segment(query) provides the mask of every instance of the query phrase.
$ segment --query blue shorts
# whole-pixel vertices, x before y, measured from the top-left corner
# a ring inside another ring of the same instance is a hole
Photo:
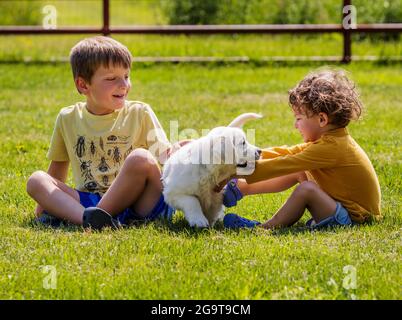
[[[143,217],[135,213],[131,208],[127,208],[120,213],[115,217],[123,224],[128,224],[133,221],[150,221],[162,218],[171,220],[174,213],[175,213],[175,209],[169,206],[164,200],[163,193],[154,207],[149,214]],[[80,199],[80,203],[86,208],[91,207],[96,207],[99,202],[101,198],[101,195],[97,193],[92,193],[80,191],[76,190],[79,194]]]
[[[336,207],[335,214],[311,226],[313,230],[314,229],[323,228],[323,227],[340,226],[353,225],[353,223],[349,215],[348,211],[344,208],[340,202],[336,202]]]
[[[157,203],[154,207],[149,214],[143,217],[135,213],[131,208],[127,208],[117,215],[115,218],[117,218],[121,224],[129,224],[135,221],[150,221],[155,220],[161,218],[171,220],[175,212],[175,209],[169,206],[164,200],[163,194],[162,194]],[[80,203],[86,208],[91,207],[96,207],[99,202],[101,198],[100,194],[96,193],[92,193],[80,191],[76,190],[79,194],[80,199]],[[35,221],[41,224],[50,226],[58,228],[67,221],[55,217],[50,213],[43,211],[40,217],[36,217]]]

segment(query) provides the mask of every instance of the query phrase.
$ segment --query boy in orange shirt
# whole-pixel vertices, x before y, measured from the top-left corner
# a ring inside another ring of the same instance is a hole
[[[350,121],[359,119],[362,111],[362,105],[354,85],[347,77],[343,71],[321,70],[309,74],[293,89],[289,93],[289,102],[295,117],[295,127],[302,135],[304,143],[291,147],[275,147],[264,150],[253,174],[242,179],[230,181],[224,191],[224,203],[227,208],[233,206],[245,195],[283,191],[299,183],[289,198],[271,219],[262,224],[257,221],[243,218],[235,214],[227,214],[224,219],[224,225],[228,228],[251,228],[259,225],[267,229],[291,226],[301,218],[307,208],[312,216],[307,225],[315,228],[338,225],[350,225],[354,223],[362,223],[372,218],[381,218],[380,206],[381,194],[378,179],[370,160],[362,149],[349,134],[346,128]]]

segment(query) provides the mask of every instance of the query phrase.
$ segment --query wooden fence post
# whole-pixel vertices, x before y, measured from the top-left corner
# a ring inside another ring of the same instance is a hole
[[[105,37],[106,36],[110,35],[109,21],[110,13],[110,9],[109,0],[103,0],[103,22],[102,33]]]
[[[345,0],[343,1],[342,14],[342,18],[343,38],[343,55],[342,62],[345,63],[350,63],[352,59],[352,51],[351,53],[352,47],[351,49],[352,42],[351,37],[351,33],[350,29],[345,29],[344,22],[344,20],[347,15],[344,11],[345,6],[350,6],[351,4],[351,0]]]

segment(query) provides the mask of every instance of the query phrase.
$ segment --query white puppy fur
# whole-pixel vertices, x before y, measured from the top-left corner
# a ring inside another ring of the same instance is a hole
[[[261,118],[261,114],[247,113],[239,116],[230,123],[228,127],[216,127],[205,136],[187,144],[173,154],[167,161],[164,166],[162,175],[163,193],[166,202],[171,206],[184,212],[185,217],[190,226],[203,227],[213,226],[216,221],[223,218],[223,192],[215,192],[214,188],[222,181],[235,174],[244,175],[250,174],[254,171],[255,161],[260,155],[260,150],[246,141],[246,135],[240,127],[246,122],[251,119]]]

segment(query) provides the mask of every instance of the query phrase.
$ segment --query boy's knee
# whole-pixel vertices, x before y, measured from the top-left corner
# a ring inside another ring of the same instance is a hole
[[[307,197],[308,196],[316,192],[318,189],[319,188],[316,183],[309,181],[302,181],[297,187],[295,191],[302,195]]]
[[[298,183],[307,182],[307,176],[303,170],[302,172],[300,172],[296,174],[296,178]]]
[[[144,172],[153,167],[157,166],[157,162],[156,160],[151,153],[147,150],[142,148],[139,148],[134,150],[130,153],[126,159],[124,164],[130,168],[132,168],[136,170],[140,170]]]
[[[46,172],[42,171],[36,171],[29,177],[27,183],[26,190],[29,195],[32,195],[40,186],[43,182],[48,176],[48,175]]]

